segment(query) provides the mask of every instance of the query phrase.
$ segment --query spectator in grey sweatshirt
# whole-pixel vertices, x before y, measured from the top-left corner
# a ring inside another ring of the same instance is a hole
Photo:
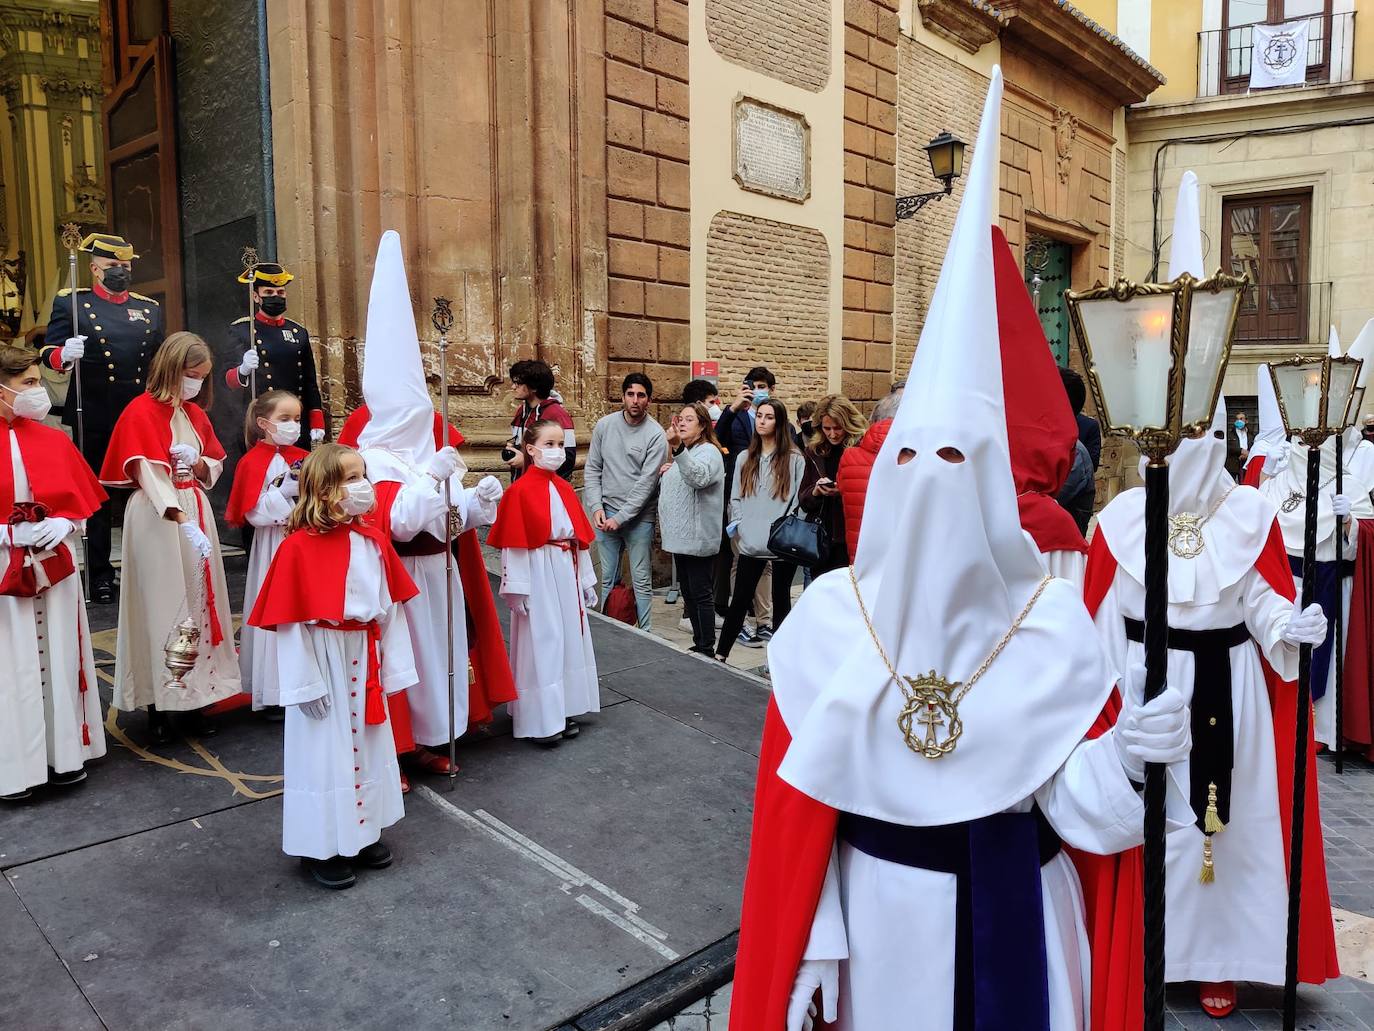
[[[622,383],[623,411],[604,416],[594,427],[585,467],[584,505],[591,514],[595,530],[601,567],[601,597],[602,605],[619,577],[622,555],[627,551],[640,629],[651,630],[653,514],[660,467],[666,462],[668,451],[664,430],[647,414],[653,391],[651,380],[640,372],[627,375]]]

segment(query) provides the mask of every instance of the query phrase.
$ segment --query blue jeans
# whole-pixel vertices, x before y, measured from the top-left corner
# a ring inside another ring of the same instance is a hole
[[[642,515],[614,531],[596,530],[596,537],[601,567],[601,599],[603,604],[611,589],[620,577],[622,554],[628,551],[632,587],[635,595],[639,629],[651,630],[652,580],[652,548],[654,528],[653,521]],[[604,506],[606,519],[614,519],[616,514],[610,506]]]

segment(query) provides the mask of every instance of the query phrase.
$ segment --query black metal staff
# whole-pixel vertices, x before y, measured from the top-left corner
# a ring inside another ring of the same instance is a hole
[[[448,788],[452,792],[457,772],[456,755],[455,693],[454,620],[453,563],[454,517],[450,476],[444,482],[446,514],[445,521],[445,567],[447,650],[447,689],[449,724],[449,755]],[[447,406],[448,402],[447,352],[449,345],[448,334],[454,323],[450,299],[436,296],[431,319],[432,324],[439,336],[440,376],[440,445],[446,444],[448,439]]]
[[[80,335],[79,324],[79,310],[77,294],[77,253],[81,239],[79,226],[75,223],[67,223],[62,227],[61,241],[68,251],[69,293],[71,305],[71,335]],[[70,390],[75,403],[75,426],[77,447],[85,458],[85,443],[81,363],[80,359],[72,363]],[[83,566],[82,577],[84,595],[89,598],[91,589],[87,531],[84,524],[81,533]]]
[[[1163,1028],[1165,1009],[1165,943],[1166,827],[1166,766],[1151,762],[1145,766],[1143,868],[1145,1028]],[[1145,473],[1145,602],[1144,606],[1145,702],[1155,698],[1164,690],[1166,681],[1168,636],[1168,539],[1169,485],[1168,468],[1162,456],[1151,456],[1147,462]]]
[[[255,247],[247,245],[242,252],[241,260],[244,270],[244,280],[247,284],[247,299],[249,343],[246,352],[256,352],[256,314],[254,296],[256,270],[259,260]],[[257,398],[256,381],[256,368],[250,371],[250,394],[253,399]]]
[[[1343,721],[1344,699],[1343,681],[1344,653],[1344,598],[1343,591],[1344,533],[1343,518],[1337,517],[1335,538],[1336,586],[1334,605],[1334,635],[1332,659],[1335,671],[1333,704],[1335,717],[1334,743],[1336,772],[1343,775]],[[1344,492],[1343,462],[1344,429],[1335,435],[1335,491],[1338,495]]]

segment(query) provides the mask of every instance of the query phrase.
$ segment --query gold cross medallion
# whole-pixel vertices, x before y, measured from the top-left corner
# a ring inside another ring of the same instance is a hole
[[[1286,513],[1291,513],[1295,511],[1304,500],[1304,495],[1300,492],[1293,490],[1281,504],[1282,510]]]
[[[929,759],[938,759],[954,750],[963,729],[953,695],[960,685],[948,681],[931,670],[926,675],[915,677],[901,677],[897,682],[906,700],[897,721],[906,743],[912,751]],[[923,737],[914,727],[917,723],[925,728]],[[939,735],[940,728],[947,728],[948,732],[942,739]]]
[[[1175,556],[1185,559],[1193,559],[1204,550],[1204,541],[1201,531],[1201,518],[1195,513],[1180,513],[1171,517],[1168,538],[1169,548]]]

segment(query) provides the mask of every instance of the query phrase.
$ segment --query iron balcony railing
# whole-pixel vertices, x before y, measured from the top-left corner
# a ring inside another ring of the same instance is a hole
[[[1205,97],[1248,92],[1254,46],[1254,25],[1239,25],[1198,33],[1198,96]],[[1282,23],[1293,26],[1304,20],[1310,23],[1306,74],[1306,83],[1313,84],[1349,82],[1354,78],[1353,60],[1355,11],[1311,16]]]
[[[1242,293],[1235,338],[1236,344],[1299,345],[1326,345],[1331,323],[1332,282],[1283,284],[1254,284]]]

